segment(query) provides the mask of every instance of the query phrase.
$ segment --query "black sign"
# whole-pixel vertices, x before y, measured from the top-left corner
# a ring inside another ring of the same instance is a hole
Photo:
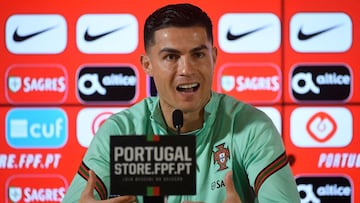
[[[295,99],[299,101],[319,101],[323,102],[330,101],[328,102],[337,101],[343,101],[347,100],[350,96],[352,91],[352,76],[349,68],[344,65],[300,65],[295,67],[291,75],[291,86],[292,94]]]
[[[352,203],[353,194],[353,190],[352,185],[348,179],[344,177],[338,176],[325,176],[313,177],[309,176],[307,177],[300,177],[296,178],[297,187],[301,198],[301,202],[306,202],[337,203]]]
[[[77,86],[78,96],[82,101],[87,102],[109,102],[107,103],[116,102],[131,103],[135,98],[137,94],[138,80],[134,68],[127,66],[88,66],[84,67],[79,71],[78,76]]]
[[[155,135],[147,136],[115,136],[110,137],[110,193],[111,196],[122,195],[137,195],[154,196],[177,195],[192,195],[196,194],[196,173],[195,136],[191,135],[183,136],[172,135],[166,136],[159,136]]]

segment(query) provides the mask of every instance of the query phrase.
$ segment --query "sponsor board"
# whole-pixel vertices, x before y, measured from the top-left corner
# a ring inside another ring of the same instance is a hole
[[[138,23],[136,17],[131,14],[85,14],[80,17],[77,22],[76,29],[76,42],[78,47],[80,51],[86,54],[127,54],[133,52],[137,48],[138,44]]]
[[[100,127],[106,120],[108,118],[115,113],[119,112],[127,108],[112,108],[106,107],[104,108],[85,108],[79,111],[76,121],[76,136],[79,144],[83,147],[87,148],[95,135],[95,134]]]
[[[129,104],[133,103],[136,99],[138,95],[139,83],[137,69],[129,65],[90,65],[88,66],[84,66],[79,69],[77,76],[77,93],[78,97],[82,103],[118,103]]]
[[[349,177],[341,175],[330,174],[322,175],[301,175],[296,178],[297,187],[301,198],[301,203],[353,203],[353,198],[354,190],[352,181]]]
[[[320,52],[326,53],[333,52],[345,52],[351,48],[352,44],[352,37],[353,32],[351,19],[346,13],[342,12],[301,12],[296,14],[291,18],[290,23],[290,44],[293,49],[298,52],[304,53],[309,52],[319,53]]]
[[[290,136],[292,143],[298,147],[305,148],[322,148],[326,147],[335,148],[339,148],[348,146],[352,140],[353,134],[353,121],[351,112],[346,107],[298,107],[291,113],[290,120]]]
[[[227,13],[220,17],[218,24],[218,39],[220,48],[225,52],[230,53],[270,53],[274,52],[279,49],[281,41],[281,27],[279,17],[272,13]]]
[[[291,73],[290,85],[291,87],[291,94],[297,102],[309,102],[307,101],[316,102],[328,103],[333,102],[345,102],[352,97],[353,83],[353,77],[351,69],[345,65],[341,64],[301,64],[294,67]]]
[[[9,103],[16,104],[56,104],[63,103],[66,99],[68,93],[69,85],[68,76],[66,70],[63,66],[56,64],[50,64],[46,65],[42,64],[29,64],[27,65],[24,64],[20,65],[13,65],[9,67],[6,73],[5,77],[6,85],[5,89],[6,97]]]
[[[14,54],[58,54],[64,51],[67,44],[67,37],[68,33],[66,20],[63,16],[56,14],[14,14],[7,19],[5,28],[6,36],[5,35],[6,46],[9,51]]]
[[[22,153],[18,154],[14,153],[0,153],[0,169],[11,169],[15,170],[16,169],[54,169],[58,168],[60,161],[62,158],[62,154],[60,153]]]
[[[173,135],[169,136],[150,135],[144,136],[130,136],[112,135],[110,138],[110,196],[125,195],[140,195],[153,196],[176,195],[192,195],[196,193],[196,167],[195,144],[195,136],[190,135],[184,136]]]
[[[5,187],[6,187],[6,193],[5,202],[7,203],[24,202],[28,203],[35,202],[61,202],[65,194],[68,184],[66,179],[60,175],[46,174],[19,174],[11,176],[7,179]]]
[[[274,103],[279,101],[282,91],[281,83],[282,83],[281,73],[279,67],[273,64],[258,64],[234,63],[232,64],[226,64],[221,67],[218,74],[217,86],[218,92],[225,93],[238,99],[244,101],[252,103]]]
[[[14,108],[9,110],[6,116],[6,140],[9,146],[14,148],[29,149],[42,149],[59,148],[63,147],[66,143],[68,139],[68,119],[66,113],[60,108],[51,107],[47,108]]]

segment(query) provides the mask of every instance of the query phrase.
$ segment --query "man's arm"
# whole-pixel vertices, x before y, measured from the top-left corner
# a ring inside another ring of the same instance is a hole
[[[78,202],[80,198],[82,192],[86,186],[88,180],[90,176],[88,171],[91,170],[95,173],[95,191],[94,195],[95,199],[107,199],[108,197],[107,191],[109,187],[110,176],[109,161],[109,136],[112,135],[120,134],[120,133],[116,124],[113,120],[106,120],[102,125],[97,132],[92,141],[85,154],[77,172],[72,181],[65,195],[63,202],[66,203]]]
[[[133,202],[137,199],[136,198],[135,196],[123,196],[109,199],[100,201],[97,201],[94,197],[94,190],[96,186],[96,176],[93,171],[89,170],[89,178],[88,180],[85,188],[81,194],[80,198],[79,203],[94,203],[98,202],[105,203],[126,203]]]
[[[293,178],[293,174],[292,173],[289,164],[283,167],[267,178],[262,184],[258,191],[258,199],[260,203],[264,202],[269,203],[290,203],[288,202],[295,203],[300,203],[300,199],[296,184]]]
[[[293,203],[300,202],[300,198],[297,189],[293,174],[289,165],[282,138],[270,119],[266,116],[257,115],[257,119],[254,119],[254,123],[249,130],[250,136],[244,147],[246,150],[242,152],[245,154],[244,159],[245,168],[249,177],[249,180],[260,203],[269,203],[273,202],[282,203],[289,202]]]

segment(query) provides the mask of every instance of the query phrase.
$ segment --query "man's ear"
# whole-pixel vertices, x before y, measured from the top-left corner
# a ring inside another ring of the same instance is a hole
[[[216,47],[213,47],[212,51],[213,59],[214,64],[216,64],[217,59],[218,51]]]
[[[152,68],[151,64],[150,59],[147,55],[141,55],[140,60],[143,70],[150,76],[152,76]]]

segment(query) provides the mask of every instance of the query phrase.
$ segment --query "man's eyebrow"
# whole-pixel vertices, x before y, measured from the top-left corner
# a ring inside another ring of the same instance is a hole
[[[165,52],[169,53],[178,54],[182,53],[178,50],[173,48],[166,47],[162,49],[159,52],[160,54]],[[199,46],[194,48],[189,51],[192,52],[197,52],[204,49],[208,49],[209,48],[205,45],[201,45]]]
[[[161,49],[159,52],[159,54],[166,52],[169,53],[180,53],[180,51],[176,49],[172,48],[164,47],[166,48]]]
[[[191,49],[191,52],[197,52],[202,50],[205,49],[207,50],[209,48],[205,45],[201,45],[198,47],[194,47],[196,48]]]

